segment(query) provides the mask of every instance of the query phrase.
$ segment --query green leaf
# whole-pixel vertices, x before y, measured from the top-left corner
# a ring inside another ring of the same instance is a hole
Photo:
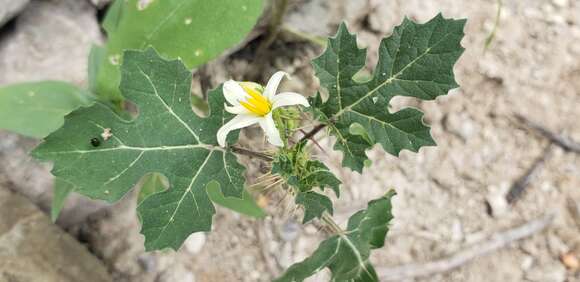
[[[211,200],[215,203],[221,206],[242,214],[252,217],[258,218],[262,218],[267,215],[265,211],[257,205],[252,195],[248,191],[244,189],[242,196],[242,198],[232,197],[228,197],[224,196],[221,192],[217,183],[213,182],[208,184],[207,189],[208,194]]]
[[[229,197],[242,197],[244,185],[244,168],[238,163],[235,155],[217,145],[216,132],[231,116],[223,110],[224,100],[221,87],[209,93],[210,115],[205,119],[194,114],[191,107],[190,90],[192,75],[179,60],[168,61],[161,58],[152,48],[142,51],[126,51],[122,71],[123,76],[121,86],[122,94],[139,108],[139,116],[131,121],[121,119],[110,108],[99,102],[90,107],[80,109],[67,116],[63,127],[50,135],[32,153],[37,159],[54,161],[52,173],[75,186],[75,192],[94,198],[112,202],[120,199],[146,174],[156,172],[164,175],[171,186],[166,191],[150,195],[138,207],[147,250],[170,248],[177,249],[192,232],[209,231],[215,209],[207,194],[206,185],[213,181],[219,183],[222,193]],[[112,135],[107,141],[100,135],[108,130]],[[232,134],[231,140],[237,138],[237,134]]]
[[[53,222],[56,222],[61,211],[64,206],[65,201],[68,196],[74,189],[73,185],[59,178],[55,178],[54,181],[53,195],[51,207],[51,218]]]
[[[303,174],[301,176],[299,187],[301,191],[305,191],[313,188],[314,187],[324,188],[327,187],[333,190],[337,197],[340,196],[340,191],[339,189],[341,182],[328,168],[326,165],[319,161],[312,160],[307,162],[306,167],[306,172]]]
[[[154,194],[164,191],[168,188],[168,185],[164,179],[163,175],[157,173],[153,173],[148,175],[142,179],[142,182],[138,196],[137,201],[139,205],[148,197]]]
[[[5,129],[19,133],[30,137],[41,138],[47,135],[62,126],[64,120],[64,116],[81,106],[89,105],[93,100],[91,96],[85,91],[74,85],[65,82],[57,81],[42,81],[38,82],[22,83],[0,87],[0,129]]]
[[[114,0],[108,9],[104,19],[102,23],[103,28],[109,35],[114,33],[119,25],[122,17],[125,5],[123,0]]]
[[[106,48],[96,45],[92,45],[89,55],[88,64],[88,78],[89,90],[95,94],[97,90],[97,76],[106,56]]]
[[[311,220],[315,218],[321,218],[322,214],[326,211],[331,215],[333,214],[333,207],[332,202],[327,196],[314,192],[299,192],[295,199],[296,204],[301,204],[304,208],[305,216],[304,214],[303,224],[305,224]]]
[[[262,0],[239,0],[217,1],[195,0],[165,0],[161,1],[139,0],[118,1],[114,3],[105,20],[104,25],[108,35],[107,52],[101,71],[98,77],[98,88],[97,93],[108,100],[122,100],[118,89],[120,78],[119,66],[122,62],[123,50],[132,49],[142,50],[149,46],[154,47],[160,54],[170,59],[180,58],[184,62],[188,69],[192,69],[216,57],[225,50],[239,43],[249,32],[255,24],[262,11]]]
[[[379,281],[375,271],[369,260],[371,250],[382,247],[389,228],[389,223],[393,217],[391,211],[391,199],[395,195],[394,191],[390,191],[385,196],[369,202],[366,210],[362,210],[356,213],[349,219],[347,231],[324,240],[310,257],[293,265],[276,281],[280,282],[291,281],[302,281],[328,266],[332,274],[332,281]]]
[[[388,109],[391,99],[396,96],[407,96],[427,100],[432,100],[458,86],[454,78],[453,67],[464,50],[459,43],[464,35],[463,31],[465,20],[444,19],[440,14],[425,24],[417,24],[406,18],[400,26],[396,27],[392,35],[381,42],[379,49],[379,60],[372,78],[369,82],[357,82],[353,78],[365,64],[366,50],[357,48],[356,36],[349,33],[345,24],[341,25],[336,36],[330,39],[326,51],[312,62],[322,86],[329,91],[328,101],[323,101],[319,94],[312,101],[312,106],[318,119],[329,126],[333,135],[337,138],[334,148],[343,152],[343,165],[361,173],[367,158],[365,152],[377,143],[381,144],[384,150],[396,156],[404,149],[416,152],[422,147],[435,145],[427,127],[422,121],[423,113],[416,109],[408,108],[392,113]],[[351,124],[359,124],[366,132],[358,130],[351,131]]]

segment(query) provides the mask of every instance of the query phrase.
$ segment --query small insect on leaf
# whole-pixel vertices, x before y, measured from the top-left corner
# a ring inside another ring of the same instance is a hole
[[[99,139],[97,138],[92,138],[90,141],[93,147],[97,147],[100,146],[101,143]]]

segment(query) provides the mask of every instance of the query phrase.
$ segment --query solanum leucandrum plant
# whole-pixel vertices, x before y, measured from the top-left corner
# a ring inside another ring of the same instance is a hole
[[[276,72],[265,86],[252,82],[228,81],[208,93],[209,115],[201,118],[192,111],[191,103],[192,71],[182,60],[167,59],[154,48],[124,51],[120,71],[120,94],[139,108],[139,115],[131,121],[121,116],[107,104],[99,101],[68,114],[62,127],[48,136],[32,153],[37,159],[54,162],[53,174],[74,187],[73,191],[92,198],[114,202],[119,200],[135,186],[142,177],[154,173],[166,177],[168,187],[150,192],[139,200],[138,211],[147,250],[178,249],[189,235],[195,232],[210,231],[215,210],[208,188],[217,187],[226,199],[244,198],[246,181],[245,168],[236,155],[245,154],[271,163],[271,173],[281,178],[280,189],[294,197],[294,202],[304,210],[304,223],[319,219],[332,233],[310,257],[291,266],[277,281],[301,281],[326,268],[330,270],[333,281],[379,281],[370,259],[371,251],[384,245],[392,215],[392,191],[385,191],[384,196],[369,202],[367,208],[352,215],[345,229],[332,220],[333,204],[324,189],[329,188],[339,197],[341,182],[322,162],[313,159],[310,138],[317,133],[328,133],[336,138],[334,149],[343,152],[342,165],[362,173],[367,162],[366,151],[378,143],[388,153],[398,155],[401,150],[418,151],[421,147],[435,145],[419,110],[408,108],[395,112],[390,112],[389,103],[394,96],[407,96],[425,100],[432,100],[458,86],[454,79],[453,66],[464,50],[460,45],[465,20],[446,19],[440,14],[425,24],[419,24],[406,19],[379,46],[379,58],[371,79],[365,82],[354,81],[352,77],[365,66],[366,51],[358,48],[355,37],[342,23],[335,37],[329,38],[326,51],[312,62],[317,76],[328,96],[325,100],[320,93],[307,100],[304,95],[296,93],[277,93],[277,87],[286,74]],[[260,126],[274,149],[273,153],[256,152],[256,148],[241,148],[237,144],[239,129],[256,124]],[[320,123],[304,136],[298,134],[301,124],[312,123],[309,118]]]

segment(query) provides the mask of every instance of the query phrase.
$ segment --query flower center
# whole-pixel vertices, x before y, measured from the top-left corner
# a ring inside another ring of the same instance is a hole
[[[251,112],[259,116],[264,116],[268,114],[272,109],[272,105],[268,99],[262,95],[262,91],[256,88],[254,83],[241,82],[240,85],[249,96],[245,101],[240,101],[240,104],[245,108]]]

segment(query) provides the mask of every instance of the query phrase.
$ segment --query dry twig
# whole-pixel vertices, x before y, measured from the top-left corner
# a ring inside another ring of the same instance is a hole
[[[260,159],[269,162],[273,161],[273,157],[267,154],[266,154],[259,152],[252,151],[244,148],[233,146],[229,146],[233,153],[234,152],[243,155]]]
[[[550,143],[543,151],[541,155],[536,158],[534,162],[522,176],[514,182],[514,183],[510,188],[506,196],[506,199],[509,204],[514,204],[522,196],[529,184],[539,172],[543,166],[545,162],[551,154],[552,150],[552,143]]]
[[[554,218],[554,214],[549,214],[540,218],[528,222],[522,225],[506,231],[492,235],[488,240],[482,243],[470,246],[448,257],[424,263],[411,264],[393,267],[386,267],[378,268],[377,272],[381,278],[381,281],[399,281],[419,277],[423,277],[450,271],[463,265],[474,259],[487,254],[504,247],[515,241],[529,237],[541,231],[551,224]]]
[[[305,140],[310,139],[314,140],[313,137],[320,131],[326,127],[326,124],[320,124],[318,125],[308,132],[301,138],[299,142],[301,142]]]
[[[546,138],[566,151],[570,152],[579,153],[580,155],[580,144],[569,138],[561,135],[557,134],[543,126],[528,119],[522,115],[516,114],[515,116],[517,119],[528,127],[536,131]]]

